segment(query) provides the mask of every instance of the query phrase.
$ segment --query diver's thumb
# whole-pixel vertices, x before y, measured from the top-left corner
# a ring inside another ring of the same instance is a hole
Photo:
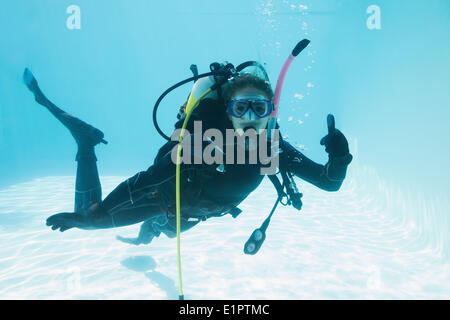
[[[329,135],[327,135],[323,137],[320,141],[320,145],[326,145],[327,143],[327,142]]]

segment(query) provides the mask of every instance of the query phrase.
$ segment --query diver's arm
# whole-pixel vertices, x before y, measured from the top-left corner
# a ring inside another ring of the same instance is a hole
[[[320,144],[326,147],[325,151],[329,154],[329,161],[324,165],[320,165],[309,159],[289,143],[283,140],[281,142],[280,164],[295,175],[309,182],[322,189],[329,191],[338,191],[346,175],[347,167],[351,162],[353,157],[349,152],[348,143],[344,135],[339,130],[335,128],[335,123],[334,116],[328,115],[327,119],[328,133],[325,137],[321,139]]]
[[[338,191],[346,175],[347,167],[352,159],[350,152],[346,155],[339,157],[329,155],[329,161],[324,165],[319,164],[311,160],[286,141],[283,141],[282,152],[280,155],[280,165],[286,170],[291,172],[296,176],[326,191]]]

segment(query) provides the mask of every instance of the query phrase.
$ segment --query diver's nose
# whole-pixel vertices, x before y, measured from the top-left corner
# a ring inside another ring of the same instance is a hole
[[[256,115],[254,114],[253,110],[249,108],[247,112],[245,114],[244,113],[243,120],[250,121],[254,121],[256,119]]]

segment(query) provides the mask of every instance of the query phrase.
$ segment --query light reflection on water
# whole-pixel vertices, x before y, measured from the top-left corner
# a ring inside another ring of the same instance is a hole
[[[275,197],[272,186],[268,180],[240,206],[244,213],[234,220],[230,217],[212,219],[197,226],[182,236],[183,273],[186,298],[209,299],[373,299],[419,298],[430,299],[449,298],[450,268],[448,257],[448,205],[441,199],[425,200],[389,187],[373,170],[355,165],[351,170],[345,183],[338,193],[329,193],[299,182],[299,186],[304,195],[304,206],[301,213],[289,207],[279,207],[273,218],[263,247],[256,256],[247,256],[242,253],[243,245],[253,230],[261,224],[273,204]],[[73,207],[73,195],[74,177],[46,177],[0,189],[0,242],[0,298],[43,299],[59,298],[116,299],[172,299],[176,297],[176,254],[175,241],[165,238],[156,239],[148,246],[130,246],[115,240],[115,235],[136,236],[139,229],[135,226],[113,230],[53,232],[44,225],[46,217],[55,212],[70,211]],[[102,177],[105,195],[122,181],[124,177]],[[150,261],[151,269],[145,270],[135,261]]]

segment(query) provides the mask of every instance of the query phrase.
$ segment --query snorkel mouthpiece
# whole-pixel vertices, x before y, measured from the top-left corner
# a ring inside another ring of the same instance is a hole
[[[311,40],[305,39],[304,39],[300,41],[293,50],[292,53],[293,56],[295,57],[301,52],[309,45],[310,41]]]
[[[278,114],[280,99],[285,77],[289,68],[296,56],[306,48],[311,41],[307,39],[303,39],[297,44],[290,54],[286,60],[278,77],[277,83],[274,96],[274,109],[270,116],[270,119],[268,125],[268,138],[271,139],[272,137],[272,130],[275,129]]]

